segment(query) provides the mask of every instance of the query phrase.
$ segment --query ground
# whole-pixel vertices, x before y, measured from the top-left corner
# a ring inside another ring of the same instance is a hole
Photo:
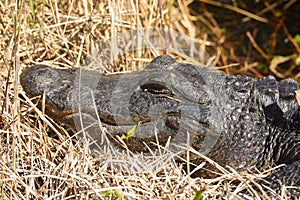
[[[95,68],[99,62],[99,52],[104,51],[101,45],[115,34],[146,27],[171,29],[177,31],[178,34],[196,38],[195,43],[201,47],[201,61],[168,49],[160,49],[144,48],[126,53],[113,63],[106,63],[105,68],[96,69],[108,73],[141,69],[143,65],[159,54],[168,53],[181,60],[220,67],[228,73],[241,73],[259,77],[269,72],[279,79],[289,77],[299,80],[300,75],[296,55],[300,53],[296,33],[290,33],[289,28],[280,17],[272,24],[285,32],[286,40],[292,47],[292,51],[282,55],[277,61],[272,47],[276,46],[276,37],[272,41],[271,47],[260,46],[255,40],[255,30],[244,35],[248,40],[248,47],[263,57],[264,63],[260,60],[245,59],[241,56],[236,56],[234,50],[234,42],[229,41],[227,32],[219,25],[220,21],[212,14],[211,6],[231,11],[254,23],[267,23],[260,21],[266,19],[270,21],[277,11],[283,11],[298,4],[279,3],[275,4],[267,1],[260,5],[262,10],[266,9],[267,15],[249,9],[254,15],[240,11],[250,8],[244,5],[239,9],[235,6],[229,6],[232,1],[223,1],[226,5],[216,1],[201,1],[196,4],[189,1],[114,1],[110,0],[102,1],[85,0],[73,1],[64,0],[58,1],[41,0],[37,1],[6,1],[0,3],[1,10],[0,29],[1,36],[0,51],[0,81],[1,85],[0,116],[0,147],[1,151],[0,196],[4,199],[82,199],[86,198],[99,199],[181,199],[250,198],[254,196],[264,198],[265,194],[254,186],[259,177],[265,177],[268,172],[253,174],[246,173],[240,174],[229,168],[220,170],[224,172],[217,179],[190,178],[174,160],[179,158],[162,147],[155,155],[135,154],[127,150],[117,150],[110,146],[96,154],[90,150],[76,136],[70,136],[68,129],[44,114],[43,108],[36,108],[33,100],[28,98],[19,84],[19,75],[24,68],[40,63],[63,68],[84,66],[88,64],[88,68]],[[275,28],[270,34],[277,34]],[[248,192],[242,196],[239,191]],[[286,64],[279,68],[279,63]]]

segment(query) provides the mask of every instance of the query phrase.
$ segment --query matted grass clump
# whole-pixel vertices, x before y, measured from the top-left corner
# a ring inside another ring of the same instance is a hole
[[[58,1],[41,0],[37,1],[5,1],[0,3],[1,10],[0,29],[1,36],[0,51],[1,82],[0,121],[0,167],[0,199],[7,199],[168,199],[237,198],[265,198],[266,194],[259,190],[260,186],[256,184],[256,180],[266,174],[240,174],[229,168],[220,170],[224,172],[217,178],[213,179],[191,178],[175,161],[180,156],[169,152],[161,146],[157,153],[144,154],[133,153],[126,149],[122,150],[109,146],[96,154],[84,145],[81,140],[69,134],[69,130],[46,115],[43,110],[36,107],[34,100],[27,97],[19,84],[19,75],[23,69],[38,63],[42,63],[61,68],[78,67],[89,64],[90,69],[97,67],[98,53],[102,51],[100,44],[119,33],[146,27],[172,29],[183,35],[199,38],[194,41],[204,50],[209,50],[212,58],[204,61],[213,65],[221,62],[224,53],[217,43],[211,41],[206,33],[199,33],[194,23],[195,17],[191,15],[188,1],[114,1],[110,0],[102,1],[83,0],[75,1],[62,0]],[[189,56],[165,49],[143,48],[122,55],[114,64],[108,63],[106,68],[97,69],[108,73],[140,69],[154,57],[162,53],[169,53],[181,60],[188,60]],[[191,58],[190,62],[200,62]],[[214,29],[214,33],[218,34],[218,30]]]

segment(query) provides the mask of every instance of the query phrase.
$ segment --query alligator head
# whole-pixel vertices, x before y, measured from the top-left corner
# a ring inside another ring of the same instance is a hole
[[[206,152],[213,147],[225,126],[225,120],[222,116],[223,109],[221,108],[226,102],[226,96],[217,99],[215,95],[221,94],[224,90],[225,74],[217,73],[206,68],[177,62],[169,56],[161,56],[154,59],[143,71],[107,75],[95,72],[78,69],[55,69],[40,64],[24,70],[21,76],[21,84],[30,97],[46,94],[46,113],[56,119],[80,130],[90,126],[94,123],[99,124],[98,119],[108,128],[113,135],[120,135],[126,133],[133,125],[141,124],[134,137],[129,139],[134,144],[127,146],[133,150],[138,151],[147,149],[139,142],[147,141],[148,145],[153,146],[149,143],[156,142],[155,131],[159,132],[160,143],[164,143],[171,137],[176,144],[185,144],[187,140],[187,132],[189,132],[193,146],[198,149],[203,148]],[[101,131],[91,130],[90,134],[94,140],[101,140]],[[205,149],[203,146],[206,137]]]

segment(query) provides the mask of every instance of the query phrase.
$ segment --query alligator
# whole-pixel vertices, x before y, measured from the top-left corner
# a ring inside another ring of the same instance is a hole
[[[287,194],[291,196],[300,196],[300,107],[295,98],[294,94],[299,88],[297,82],[291,79],[287,79],[277,82],[275,78],[270,76],[259,79],[247,76],[231,75],[205,67],[179,62],[167,55],[157,57],[142,70],[125,73],[108,74],[80,69],[57,69],[44,65],[36,65],[23,71],[20,78],[21,85],[29,97],[45,95],[46,99],[46,113],[53,118],[78,130],[87,127],[96,120],[109,130],[111,140],[115,140],[115,136],[125,134],[132,127],[139,124],[136,133],[127,139],[126,146],[134,151],[146,151],[148,147],[155,148],[155,143],[165,144],[170,140],[179,146],[189,140],[192,147],[223,166],[230,166],[238,171],[262,169],[272,166],[283,164],[279,169],[264,179],[264,183],[274,191],[280,193],[282,184],[292,187],[287,189]],[[213,170],[199,170],[193,176],[214,177]],[[91,138],[99,141],[102,133],[89,131]],[[199,157],[194,159],[192,163],[199,165],[204,159]]]

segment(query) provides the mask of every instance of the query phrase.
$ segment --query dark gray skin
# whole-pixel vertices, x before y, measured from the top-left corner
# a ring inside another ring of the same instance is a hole
[[[243,76],[228,75],[210,69],[189,64],[178,63],[172,58],[168,56],[160,56],[153,60],[144,70],[121,74],[104,75],[100,73],[75,69],[55,69],[41,64],[24,70],[21,76],[21,84],[28,95],[32,97],[41,95],[45,92],[47,102],[46,112],[53,118],[74,128],[81,129],[99,117],[104,126],[112,133],[111,140],[116,135],[124,134],[135,124],[142,123],[134,137],[129,138],[127,142],[128,147],[134,151],[143,151],[147,150],[143,142],[147,143],[152,148],[155,141],[154,128],[157,127],[159,143],[164,144],[170,136],[174,142],[178,144],[186,143],[187,131],[191,138],[191,143],[194,148],[223,166],[228,165],[239,171],[243,171],[255,168],[263,169],[272,164],[287,164],[276,172],[267,177],[266,180],[271,182],[269,186],[280,194],[281,183],[296,187],[288,190],[290,196],[300,196],[300,108],[294,96],[294,91],[298,90],[299,86],[295,81],[288,79],[278,82],[271,76],[260,79]],[[215,174],[200,169],[194,176],[211,177]],[[99,140],[101,133],[90,131],[89,133],[93,139]],[[83,122],[79,123],[78,114],[81,110]],[[192,163],[199,164],[204,160],[197,158]]]

